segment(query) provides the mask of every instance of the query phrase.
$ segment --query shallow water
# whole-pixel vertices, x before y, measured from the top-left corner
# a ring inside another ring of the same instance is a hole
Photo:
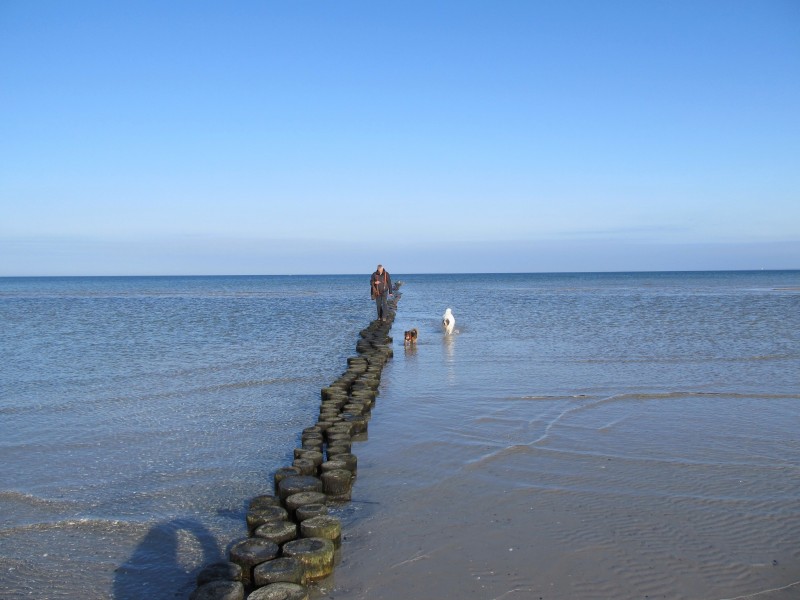
[[[299,277],[221,278],[97,278],[0,280],[2,435],[0,446],[0,577],[4,598],[38,597],[57,598],[121,598],[186,597],[193,587],[193,574],[200,565],[223,557],[229,542],[244,534],[244,506],[251,496],[271,491],[271,471],[290,462],[300,431],[316,421],[320,389],[342,372],[354,350],[358,330],[373,318],[366,277]]]
[[[355,448],[361,465],[347,524],[343,563],[321,592],[337,598],[465,597],[629,598],[724,598],[775,588],[800,579],[800,511],[800,445],[795,434],[800,415],[800,272],[749,273],[395,276],[406,283],[394,328],[395,356],[386,369],[368,440]],[[245,501],[269,488],[271,471],[287,462],[301,430],[315,420],[320,390],[342,372],[361,328],[374,316],[363,276],[340,277],[0,279],[0,415],[0,582],[6,598],[164,598],[188,596],[198,567],[225,554],[226,545],[243,532]],[[438,320],[448,305],[456,316],[456,334],[443,337]],[[418,346],[404,350],[401,332],[413,326],[421,331]]]
[[[752,597],[765,600],[797,597],[800,592],[800,445],[796,433],[800,415],[800,298],[790,287],[799,274],[736,274],[691,274],[501,277],[488,286],[481,278],[464,277],[444,282],[408,277],[394,330],[420,327],[419,345],[398,352],[384,372],[382,393],[370,426],[370,438],[359,450],[359,480],[353,497],[361,517],[349,525],[348,548],[329,598],[369,599],[412,597],[595,599],[644,597],[702,599]],[[444,337],[434,316],[450,305],[456,317],[456,335]]]

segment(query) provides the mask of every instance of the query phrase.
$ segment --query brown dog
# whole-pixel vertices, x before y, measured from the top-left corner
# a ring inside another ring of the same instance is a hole
[[[414,328],[408,331],[405,331],[404,336],[404,344],[408,344],[411,345],[416,344],[418,333],[417,329]]]

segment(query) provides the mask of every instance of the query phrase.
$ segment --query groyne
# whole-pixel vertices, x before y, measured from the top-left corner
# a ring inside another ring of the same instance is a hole
[[[361,331],[356,347],[356,355],[348,358],[346,370],[328,386],[322,389],[317,422],[304,429],[300,435],[300,446],[294,449],[292,464],[277,469],[273,474],[273,490],[250,500],[246,516],[248,536],[230,543],[228,560],[203,566],[197,577],[196,587],[190,596],[191,600],[308,600],[309,586],[331,575],[341,558],[342,527],[339,519],[328,513],[328,507],[349,502],[357,476],[357,457],[353,452],[353,444],[365,437],[372,409],[376,401],[383,368],[393,354],[390,331],[396,312],[401,282],[396,282],[390,302],[389,317],[383,321],[375,320]]]

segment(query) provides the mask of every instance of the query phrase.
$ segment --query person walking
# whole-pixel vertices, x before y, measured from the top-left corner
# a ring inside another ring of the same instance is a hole
[[[391,295],[391,278],[388,272],[379,264],[376,271],[371,276],[371,298],[376,301],[378,319],[383,322],[387,320],[389,315],[388,310],[387,297]]]

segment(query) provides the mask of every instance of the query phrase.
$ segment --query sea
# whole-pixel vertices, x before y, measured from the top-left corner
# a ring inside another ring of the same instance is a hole
[[[243,535],[247,500],[271,491],[273,470],[289,464],[303,428],[315,424],[321,389],[339,376],[354,353],[359,331],[376,317],[367,275],[328,276],[102,277],[0,278],[0,597],[10,600],[25,598],[147,599],[188,598],[201,566],[225,558],[229,543]],[[563,428],[559,443],[581,455],[592,452],[585,428],[606,433],[649,402],[658,402],[658,418],[641,426],[649,428],[638,454],[659,458],[658,436],[673,436],[672,448],[692,446],[682,416],[701,406],[704,422],[741,423],[735,435],[754,427],[752,439],[733,438],[717,430],[704,441],[717,464],[739,465],[745,453],[779,469],[780,484],[760,483],[753,500],[761,507],[772,498],[791,506],[800,490],[800,271],[528,274],[391,274],[402,292],[392,333],[395,357],[387,364],[373,422],[380,422],[382,400],[425,423],[446,413],[447,429],[464,439],[511,439],[504,447],[514,447],[523,422],[527,445],[554,434],[572,408],[613,404],[613,409],[576,414],[579,427]],[[393,449],[430,440],[442,447],[439,423],[434,430],[423,425],[392,439]],[[340,513],[346,526],[382,507],[355,502]],[[549,471],[546,488],[570,487],[569,473]],[[448,306],[457,319],[453,335],[444,336],[439,320]],[[415,327],[420,333],[416,348],[403,346],[403,330]],[[800,512],[796,507],[778,511],[799,532]],[[360,468],[354,498],[369,469]],[[334,581],[321,591],[338,597]],[[444,468],[461,468],[455,454]],[[796,550],[780,560],[800,560]],[[481,453],[462,460],[481,462]]]

